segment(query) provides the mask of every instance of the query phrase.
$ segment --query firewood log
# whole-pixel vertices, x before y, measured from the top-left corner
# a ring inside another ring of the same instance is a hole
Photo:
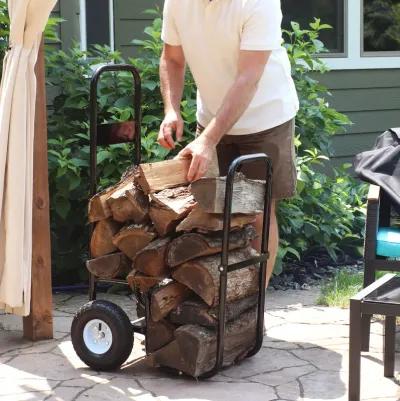
[[[131,264],[129,259],[123,253],[119,252],[99,257],[95,259],[88,260],[86,263],[87,269],[95,276],[102,279],[125,278],[131,269]]]
[[[211,308],[219,304],[219,292],[220,274],[219,269],[221,261],[221,254],[212,256],[204,257],[189,261],[179,266],[173,271],[172,276],[176,281],[185,285],[202,298]],[[227,290],[227,302],[232,302],[252,295],[258,292],[259,286],[258,282],[259,270],[258,266],[249,265],[251,266],[228,273]],[[251,258],[257,256],[257,252],[251,248],[246,248],[229,252],[229,263],[234,264]]]
[[[232,213],[253,214],[262,212],[264,208],[265,192],[265,183],[262,181],[248,179],[239,172],[235,178],[234,185],[232,203]],[[202,178],[192,183],[190,188],[195,199],[203,210],[209,213],[223,213],[225,200],[226,177],[219,177],[215,178]]]
[[[109,218],[108,219],[102,220],[96,223],[93,233],[91,238],[90,245],[91,254],[92,258],[97,258],[104,255],[109,254],[117,250],[117,248],[113,242],[113,236],[117,233],[120,228],[120,224]]]
[[[152,290],[150,305],[151,317],[156,323],[165,317],[182,302],[186,299],[191,295],[191,291],[187,287],[182,284],[175,282],[171,280],[165,280],[160,286],[160,288]]]
[[[206,256],[216,254],[222,252],[222,233],[205,235],[197,233],[187,233],[172,240],[168,247],[167,256],[167,264],[171,267],[175,267],[188,261],[202,256]],[[247,247],[256,237],[256,233],[255,228],[251,225],[249,225],[240,230],[232,231],[230,235],[229,248],[231,250]]]
[[[171,323],[164,319],[157,322],[153,321],[151,318],[147,320],[146,333],[146,352],[151,353],[163,347],[169,343],[174,340],[174,334],[176,327]]]
[[[160,191],[168,188],[172,188],[188,184],[187,176],[191,161],[188,159],[175,159],[155,163],[141,164],[135,174],[136,181],[145,193],[148,194]]]
[[[153,354],[153,361],[157,364],[175,369],[196,378],[210,371],[215,365],[216,360],[217,336],[215,331],[198,325],[185,325],[178,328],[175,332],[175,339],[170,343]],[[242,359],[253,349],[256,339],[256,309],[243,313],[236,321],[227,324],[224,345],[224,355],[223,366],[228,366]]]
[[[195,205],[193,197],[187,187],[176,187],[178,188],[166,189],[157,193],[151,194],[150,217],[159,235],[164,236],[173,231],[182,219],[188,215]]]
[[[200,206],[195,206],[193,210],[189,214],[176,228],[176,231],[181,232],[179,231],[189,232],[195,230],[199,232],[206,233],[213,231],[221,231],[223,228],[223,218],[221,214],[216,214],[206,213]],[[236,214],[232,215],[231,222],[231,229],[240,228],[248,224],[254,223],[256,219],[255,215]]]
[[[120,250],[128,256],[132,261],[136,256],[136,254],[148,245],[156,236],[151,227],[143,225],[138,225],[132,224],[120,230],[113,238],[113,244]]]
[[[152,288],[158,285],[164,281],[167,277],[162,277],[148,276],[134,269],[133,269],[126,278],[129,285],[134,291],[138,290],[142,293],[146,293]]]
[[[148,206],[149,202],[148,197],[144,194],[142,190],[137,187],[133,181],[130,181],[119,187],[107,199],[107,203],[109,206],[114,220],[123,223],[130,221],[138,224],[146,222],[148,218]]]
[[[111,187],[102,191],[95,195],[89,200],[88,213],[88,218],[91,223],[98,221],[103,220],[112,216],[112,212],[107,202],[108,197],[117,189],[115,187]]]
[[[136,168],[135,166],[131,166],[126,170],[118,183],[110,187],[103,190],[92,197],[89,202],[88,211],[88,216],[89,222],[94,222],[102,220],[112,216],[112,212],[109,205],[107,201],[116,191],[130,183],[134,183],[134,175]]]
[[[185,301],[174,310],[170,314],[169,318],[171,322],[178,325],[193,324],[209,327],[217,327],[219,312],[218,307],[210,308],[207,304],[200,300],[189,300],[191,299]],[[226,321],[229,322],[238,318],[241,314],[255,306],[258,301],[258,293],[249,297],[245,298],[226,304]]]
[[[162,239],[157,239],[149,243],[144,249],[137,253],[133,263],[134,268],[139,271],[147,275],[152,276],[167,276],[170,272],[168,267],[167,267],[165,259],[167,247],[170,241],[170,238],[160,238]]]

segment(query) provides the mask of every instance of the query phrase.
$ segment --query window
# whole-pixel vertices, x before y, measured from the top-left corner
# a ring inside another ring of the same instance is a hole
[[[80,18],[81,40],[81,46],[82,50],[86,50],[96,44],[103,45],[107,45],[114,49],[114,23],[113,0],[80,0]]]
[[[331,25],[333,29],[321,31],[321,38],[331,54],[345,55],[345,0],[282,0],[283,24],[283,29],[290,29],[290,22],[295,21],[300,23],[301,27],[308,27],[309,23],[314,21],[314,18],[320,18],[322,22]]]
[[[363,41],[363,55],[367,56],[376,55],[400,55],[400,0],[363,0],[363,23],[362,27]]]
[[[316,18],[320,18],[322,22],[331,25],[333,29],[321,32],[321,39],[329,50],[324,56],[326,62],[331,69],[374,69],[395,68],[400,69],[400,0],[281,0],[283,15],[283,28],[288,29],[291,21],[299,22],[302,27],[306,26]]]

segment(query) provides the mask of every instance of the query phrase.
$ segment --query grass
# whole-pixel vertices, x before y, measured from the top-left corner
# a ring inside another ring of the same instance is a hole
[[[347,271],[340,271],[331,279],[323,284],[321,288],[321,294],[317,301],[318,305],[321,305],[333,307],[348,308],[350,299],[354,295],[363,288],[363,272],[356,273]],[[377,272],[377,279],[383,276],[386,272]]]

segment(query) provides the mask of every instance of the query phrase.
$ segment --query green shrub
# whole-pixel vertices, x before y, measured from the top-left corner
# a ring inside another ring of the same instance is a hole
[[[4,1],[0,1],[0,61],[1,59],[0,68],[0,74],[2,71],[2,61],[5,55],[5,53],[8,47],[9,22],[9,18],[8,14],[7,3]]]
[[[328,175],[323,171],[327,169],[324,164],[332,154],[331,136],[344,131],[351,122],[348,118],[331,107],[327,100],[331,95],[326,87],[319,83],[315,77],[328,71],[326,65],[317,55],[326,51],[322,42],[318,40],[319,32],[330,27],[321,23],[317,18],[308,29],[301,29],[297,23],[293,22],[291,31],[284,31],[285,44],[292,66],[292,73],[300,100],[300,109],[296,117],[296,146],[298,155],[297,164],[298,177],[297,194],[294,198],[280,203],[278,216],[280,225],[281,245],[275,270],[278,274],[282,268],[282,261],[285,257],[300,258],[301,254],[316,248],[325,249],[334,260],[338,253],[344,251],[359,254],[362,241],[364,222],[364,200],[366,193],[366,187],[355,180],[345,170],[351,166],[346,165]]]
[[[293,22],[291,31],[285,31],[286,46],[292,65],[292,71],[300,99],[300,110],[296,119],[296,146],[298,154],[298,195],[292,199],[280,203],[279,214],[281,245],[276,271],[282,270],[282,260],[289,258],[300,258],[303,253],[314,248],[325,248],[333,258],[340,252],[354,250],[361,245],[363,221],[363,198],[365,190],[342,169],[335,171],[330,175],[325,174],[324,163],[332,154],[330,136],[346,129],[350,122],[347,117],[330,107],[327,100],[331,93],[315,78],[328,70],[318,54],[325,51],[323,44],[318,40],[319,30],[329,28],[316,20],[306,31]],[[90,77],[98,64],[124,62],[119,52],[98,46],[87,52],[82,52],[76,43],[68,52],[47,49],[47,83],[56,90],[49,115],[49,172],[51,203],[51,224],[55,283],[72,283],[83,279],[86,273],[82,263],[87,257],[88,226],[86,213],[89,187],[89,161],[88,110]],[[143,94],[142,155],[144,161],[157,161],[174,155],[158,146],[156,142],[159,125],[163,117],[163,107],[159,89],[159,59],[162,47],[160,36],[161,20],[157,11],[149,11],[155,17],[152,24],[145,29],[146,39],[133,41],[143,49],[140,57],[126,61],[137,67],[141,73]],[[98,94],[100,113],[99,122],[126,121],[133,117],[131,77],[128,73],[121,73],[117,80],[114,74],[106,74],[100,83]],[[99,185],[103,188],[117,181],[123,171],[131,162],[132,147],[124,144],[99,148],[98,157]],[[182,108],[182,114],[185,121],[185,140],[180,146],[184,145],[193,138],[196,122],[196,88],[189,71],[186,78]],[[3,34],[8,29],[6,16],[0,3],[0,22]],[[54,27],[59,21],[53,20],[46,32],[50,38],[56,39]],[[6,41],[0,40],[0,52],[4,51]]]

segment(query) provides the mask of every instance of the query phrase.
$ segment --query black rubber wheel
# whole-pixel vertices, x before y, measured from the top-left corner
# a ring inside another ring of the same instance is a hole
[[[111,302],[103,300],[97,300],[86,303],[76,314],[71,325],[71,336],[74,349],[81,360],[94,370],[103,371],[109,371],[119,368],[128,358],[133,348],[134,334],[131,323],[126,313],[117,305]]]

